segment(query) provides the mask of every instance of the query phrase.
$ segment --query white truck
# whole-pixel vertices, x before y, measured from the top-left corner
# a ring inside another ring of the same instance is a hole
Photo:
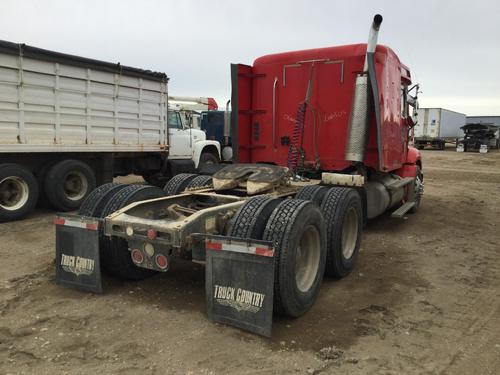
[[[446,142],[452,142],[455,144],[457,140],[462,134],[461,128],[466,122],[466,115],[461,113],[456,112],[441,108],[419,108],[417,111],[417,123],[414,129],[414,146],[422,150],[426,146],[431,146],[440,150],[444,150]]]
[[[201,113],[203,111],[212,111],[218,109],[218,105],[214,98],[206,97],[193,97],[175,96],[169,95],[169,105],[172,110],[179,111],[185,122],[191,123],[193,128],[200,129]]]
[[[143,176],[148,183],[159,183],[178,173],[199,170],[206,164],[218,163],[220,159],[220,146],[218,142],[207,140],[204,131],[194,129],[182,119],[178,111],[169,111],[166,74],[41,49],[21,44],[0,41],[0,222],[24,218],[36,205],[48,203],[61,211],[75,210],[95,186],[111,181],[114,176],[134,173]]]

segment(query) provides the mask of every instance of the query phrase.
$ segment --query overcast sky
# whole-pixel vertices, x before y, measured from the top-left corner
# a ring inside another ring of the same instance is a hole
[[[384,18],[378,41],[391,47],[411,70],[413,79],[421,84],[420,107],[441,107],[473,115],[500,115],[500,0],[398,1],[313,1],[236,1],[142,0],[98,1],[0,0],[0,39],[32,45],[39,47],[166,73],[170,78],[169,93],[174,95],[215,97],[221,107],[230,96],[230,63],[252,63],[255,58],[270,53],[363,42],[367,39],[368,28],[375,12],[381,13]]]

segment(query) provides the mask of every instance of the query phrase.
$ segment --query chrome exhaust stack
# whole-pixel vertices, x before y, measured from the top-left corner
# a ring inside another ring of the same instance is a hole
[[[375,52],[378,37],[379,29],[383,19],[381,15],[377,14],[374,18],[370,28],[363,70],[364,71],[356,76],[353,102],[351,110],[351,114],[349,122],[349,128],[345,158],[349,161],[361,163],[364,161],[369,134],[370,116],[371,112],[370,88],[368,78],[368,54]]]

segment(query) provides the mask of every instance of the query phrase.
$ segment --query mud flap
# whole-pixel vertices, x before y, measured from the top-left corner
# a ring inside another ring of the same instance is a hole
[[[60,214],[53,220],[56,227],[56,283],[60,285],[69,286],[80,290],[98,293],[102,293],[102,287],[99,252],[99,232],[100,220],[95,218],[89,218],[76,215]]]
[[[209,318],[214,321],[231,325],[261,335],[270,337],[272,325],[274,277],[274,252],[271,242],[254,240],[250,242],[241,239],[222,236],[207,236],[205,238],[206,260],[206,291],[208,314]]]

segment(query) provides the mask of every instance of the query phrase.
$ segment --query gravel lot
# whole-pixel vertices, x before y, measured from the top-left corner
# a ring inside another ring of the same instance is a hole
[[[54,241],[53,212],[40,210],[25,221],[0,224],[0,317],[0,374],[29,374],[112,374],[219,374],[232,373],[253,374],[318,373],[355,374],[499,374],[500,367],[500,153],[479,154],[424,150],[425,197],[419,212],[399,221],[386,216],[369,223],[364,233],[360,262],[354,273],[342,280],[325,279],[318,301],[304,317],[294,320],[275,317],[272,340],[266,339],[229,327],[212,323],[207,319],[204,298],[204,269],[187,261],[170,272],[139,283],[125,283],[115,279],[105,278],[105,295],[93,295],[56,286],[54,282]]]

